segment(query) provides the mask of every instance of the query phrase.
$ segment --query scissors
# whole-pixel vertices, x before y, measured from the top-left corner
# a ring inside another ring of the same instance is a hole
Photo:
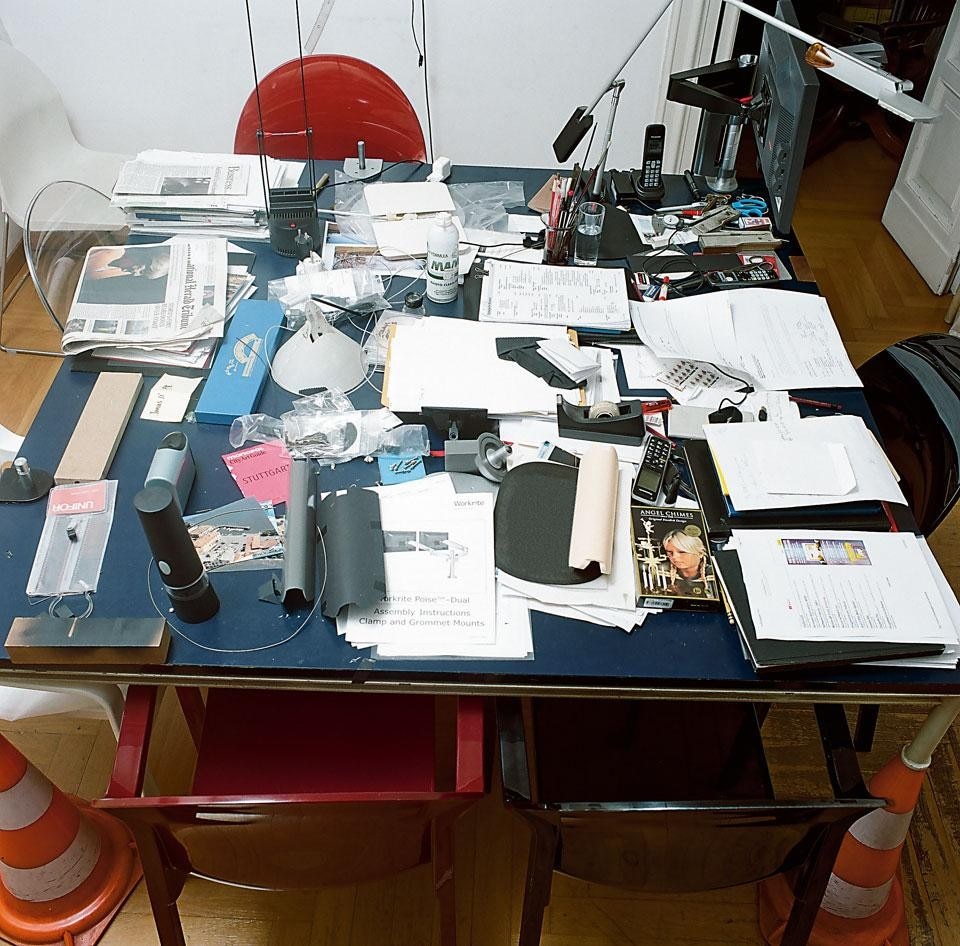
[[[731,207],[739,212],[742,216],[755,217],[763,216],[766,212],[768,206],[766,201],[761,198],[749,195],[743,195],[731,202]]]

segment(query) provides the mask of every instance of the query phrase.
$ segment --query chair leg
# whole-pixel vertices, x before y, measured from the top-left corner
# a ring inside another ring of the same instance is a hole
[[[11,286],[9,293],[5,292],[5,285],[7,254],[10,220],[9,216],[0,204],[0,250],[0,352],[11,354],[29,354],[63,358],[63,353],[58,351],[24,349],[6,345],[3,341],[3,315],[7,305],[5,301],[8,296],[12,299],[26,280],[26,275],[22,273],[16,286]]]
[[[518,946],[539,946],[544,912],[549,902],[559,837],[559,827],[536,817],[526,820],[532,832],[528,862]]]
[[[200,690],[195,687],[180,686],[175,688],[179,704],[195,747],[199,749],[203,728],[206,707]]]
[[[182,889],[185,876],[170,865],[162,850],[160,843],[153,828],[148,825],[126,822],[134,834],[149,898],[161,946],[187,946],[177,905],[177,899]]]
[[[826,830],[818,846],[816,854],[800,872],[795,884],[794,902],[779,946],[806,946],[813,928],[841,844],[848,828],[855,818],[851,817],[835,823]]]
[[[441,815],[434,819],[431,825],[432,864],[435,890],[439,903],[440,927],[440,946],[457,946],[457,913],[456,904],[454,824],[460,811]]]
[[[854,737],[854,748],[859,753],[865,753],[871,751],[878,721],[880,707],[876,704],[859,705]]]

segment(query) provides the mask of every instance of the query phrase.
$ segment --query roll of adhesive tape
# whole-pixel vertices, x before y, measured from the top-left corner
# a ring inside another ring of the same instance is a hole
[[[582,570],[592,562],[597,562],[603,575],[611,573],[619,472],[617,453],[613,447],[606,445],[595,445],[583,456],[579,465],[568,565]]]
[[[593,419],[615,417],[619,416],[620,412],[617,404],[610,401],[600,401],[588,408],[588,418]]]

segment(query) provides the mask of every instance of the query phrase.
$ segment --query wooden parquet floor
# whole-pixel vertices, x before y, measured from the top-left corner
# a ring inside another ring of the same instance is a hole
[[[895,173],[895,165],[870,142],[849,143],[807,169],[795,224],[810,267],[832,309],[855,364],[897,339],[921,332],[942,330],[948,299],[933,297],[878,221]],[[237,890],[192,880],[179,901],[190,946],[421,946],[438,942],[429,870],[421,869],[384,882],[311,893],[263,893]],[[543,946],[759,946],[754,888],[744,887],[700,895],[640,895],[557,877],[544,931]],[[952,731],[934,758],[903,856],[909,926],[914,946],[958,946],[960,942],[960,862],[960,736]],[[527,839],[524,827],[503,810],[496,791],[461,820],[457,854],[460,942],[472,946],[508,946],[517,940]],[[114,747],[109,729],[101,722],[65,716],[1,724],[0,728],[63,789],[91,798],[104,791]],[[776,705],[764,729],[778,792],[794,795],[825,791],[812,776],[818,748],[806,746],[813,724],[809,709]],[[0,355],[0,424],[25,432],[58,366],[52,359]],[[919,707],[884,708],[874,751],[861,760],[866,774],[873,772],[908,740],[924,714]],[[148,946],[157,942],[147,900],[141,884],[103,939],[104,946]],[[29,282],[11,303],[8,334],[21,344],[54,344]],[[932,544],[955,588],[960,587],[957,520],[953,517],[938,530]],[[166,778],[176,767],[181,740],[174,731],[156,751],[157,778]]]

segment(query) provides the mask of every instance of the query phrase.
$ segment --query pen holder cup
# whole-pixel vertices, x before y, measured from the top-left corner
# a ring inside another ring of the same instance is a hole
[[[565,226],[551,226],[546,223],[544,236],[545,240],[543,252],[542,263],[550,265],[567,265],[571,254],[573,235],[576,227],[572,224]]]

